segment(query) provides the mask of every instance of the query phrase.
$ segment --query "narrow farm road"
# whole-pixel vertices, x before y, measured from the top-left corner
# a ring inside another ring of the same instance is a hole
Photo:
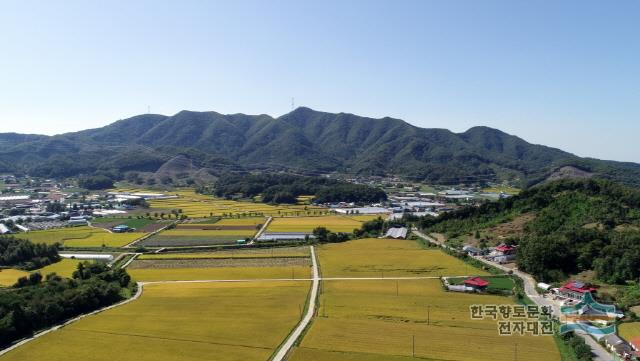
[[[287,340],[282,345],[272,360],[275,361],[283,361],[295,343],[309,324],[315,314],[316,304],[320,281],[319,272],[314,247],[310,246],[311,255],[313,267],[313,281],[306,313],[294,331],[289,336]]]
[[[516,269],[511,269],[495,262],[490,261],[478,256],[474,258],[490,266],[493,266],[506,272],[513,271],[513,274],[522,279],[525,291],[528,297],[539,306],[551,306],[553,313],[556,317],[560,317],[560,312],[557,306],[552,301],[541,296],[537,291],[537,281],[529,274]],[[611,354],[595,340],[590,336],[584,333],[575,332],[576,334],[583,338],[587,344],[591,347],[594,361],[608,361],[612,360]],[[417,230],[412,230],[413,233],[426,240],[441,247],[450,249],[452,249],[443,243],[439,242],[433,238],[428,236]]]
[[[56,325],[47,329],[41,331],[28,338],[23,339],[4,349],[0,350],[0,356],[1,356],[29,342],[61,328],[86,317],[94,315],[113,308],[118,307],[133,301],[137,299],[142,295],[143,291],[143,284],[138,283],[137,292],[131,297],[125,300],[115,304],[84,314],[78,316],[74,318],[68,320],[61,324]]]

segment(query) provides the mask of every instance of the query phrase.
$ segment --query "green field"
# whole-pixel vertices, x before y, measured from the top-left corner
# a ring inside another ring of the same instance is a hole
[[[154,360],[175,361],[217,360],[222,361],[267,360],[300,319],[300,307],[304,305],[310,282],[290,282],[248,283],[194,283],[146,285],[141,298],[126,305],[81,320],[37,339],[3,356],[4,361],[30,361],[34,360],[65,361],[72,359],[99,361],[150,361]]]
[[[317,249],[323,276],[328,277],[367,277],[400,276],[448,276],[487,275],[485,271],[475,269],[462,261],[445,253],[438,249],[423,249],[417,242],[409,240],[377,239],[360,239],[341,243],[320,245]]]

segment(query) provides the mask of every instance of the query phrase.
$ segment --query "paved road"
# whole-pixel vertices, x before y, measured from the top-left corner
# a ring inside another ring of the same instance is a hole
[[[543,297],[537,292],[537,283],[531,275],[516,269],[511,269],[502,265],[485,259],[481,257],[474,257],[478,260],[486,264],[500,269],[506,272],[513,271],[513,274],[521,278],[523,281],[525,292],[529,298],[539,306],[550,306],[555,316],[559,317],[560,313],[559,307],[551,300]],[[576,332],[591,348],[594,355],[593,360],[596,361],[610,361],[614,359],[609,352],[590,336],[584,333]],[[441,246],[445,248],[451,248],[441,242],[416,230],[412,230],[413,233],[430,242]]]
[[[282,345],[272,360],[275,361],[283,361],[289,352],[310,322],[315,314],[316,302],[320,280],[316,257],[314,247],[310,246],[311,255],[313,267],[313,282],[308,304],[307,311],[303,318],[296,328]]]

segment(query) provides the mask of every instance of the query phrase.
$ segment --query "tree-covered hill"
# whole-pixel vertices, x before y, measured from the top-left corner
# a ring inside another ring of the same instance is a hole
[[[434,218],[426,218],[421,221],[421,226],[428,231],[442,233],[453,236],[484,231],[501,223],[508,222],[523,214],[536,214],[533,218],[524,225],[524,231],[506,240],[519,246],[517,263],[519,268],[545,281],[561,280],[569,275],[588,270],[595,270],[598,278],[606,282],[619,283],[640,278],[640,190],[623,186],[612,181],[590,179],[585,180],[561,180],[526,189],[517,196],[477,207],[469,207]]]
[[[239,196],[245,198],[252,198],[260,195],[263,202],[270,203],[296,203],[299,196],[306,195],[314,196],[313,201],[319,203],[347,202],[366,203],[385,201],[387,196],[383,190],[365,185],[360,185],[323,177],[310,177],[285,174],[224,174],[212,186],[215,196],[229,198]],[[208,192],[205,187],[201,191]]]
[[[588,173],[630,184],[640,185],[640,164],[585,159],[557,149],[531,144],[515,136],[488,127],[474,127],[463,133],[456,133],[443,129],[419,128],[398,119],[389,118],[375,119],[344,113],[325,113],[306,108],[299,108],[276,119],[267,115],[221,114],[214,112],[199,112],[183,111],[171,116],[145,114],[122,120],[101,128],[52,136],[0,134],[0,170],[5,171],[21,171],[40,176],[67,176],[92,173],[99,171],[115,174],[130,171],[156,172],[164,164],[179,155],[188,157],[195,167],[214,170],[219,174],[229,171],[258,169],[295,171],[310,174],[335,171],[345,173],[369,175],[399,175],[410,179],[453,184],[504,179],[519,180],[524,184],[539,182],[563,166],[572,166]]]

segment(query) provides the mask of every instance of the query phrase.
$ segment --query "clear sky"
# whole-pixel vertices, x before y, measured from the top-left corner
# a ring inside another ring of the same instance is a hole
[[[102,126],[122,118],[148,112],[171,115],[183,109],[279,116],[291,110],[291,98],[295,96],[295,104],[329,112],[347,112],[368,116],[401,118],[417,126],[446,128],[459,132],[475,125],[490,125],[533,142],[558,147],[582,156],[640,162],[640,1],[481,1],[384,1],[225,1],[54,1],[0,0],[0,131],[51,134]]]

